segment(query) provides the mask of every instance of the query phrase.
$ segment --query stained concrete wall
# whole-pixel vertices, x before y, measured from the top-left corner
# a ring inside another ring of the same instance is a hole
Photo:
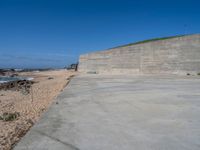
[[[80,56],[78,70],[85,73],[92,72],[100,73],[105,74],[120,74],[124,73],[139,74],[180,74],[193,73],[195,74],[200,72],[200,33],[195,35],[191,35],[162,40],[133,45],[110,49],[110,50],[101,51],[83,55]]]

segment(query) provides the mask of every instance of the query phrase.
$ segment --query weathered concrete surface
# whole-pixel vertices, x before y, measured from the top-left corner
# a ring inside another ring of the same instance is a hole
[[[185,74],[190,73],[195,75],[200,72],[200,33],[195,35],[191,35],[162,40],[133,45],[110,49],[110,50],[101,51],[83,55],[80,56],[79,62],[79,66],[78,71],[85,73],[90,72],[94,72],[102,74],[128,74],[126,73],[135,74]]]
[[[15,148],[15,150],[200,150],[200,79],[195,79],[192,77],[179,78],[175,77],[143,76],[109,76],[91,75],[85,76],[81,75],[74,78],[63,92],[57,99],[58,104],[54,103],[47,113],[45,113],[41,120],[35,125]]]

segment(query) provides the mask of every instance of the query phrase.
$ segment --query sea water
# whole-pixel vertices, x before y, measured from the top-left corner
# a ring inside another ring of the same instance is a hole
[[[29,78],[17,77],[11,77],[1,76],[0,79],[0,83],[4,83],[12,81],[23,80],[33,80],[33,78]]]

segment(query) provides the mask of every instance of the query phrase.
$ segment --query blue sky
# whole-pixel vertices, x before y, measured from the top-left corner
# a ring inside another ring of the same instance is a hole
[[[77,62],[79,55],[97,50],[101,50],[150,38],[161,37],[183,34],[200,33],[200,2],[197,0],[190,0],[186,1],[182,0],[168,0],[166,1],[146,0],[88,0],[6,0],[0,0],[0,68],[14,67],[19,68],[30,68],[63,67],[71,63]]]

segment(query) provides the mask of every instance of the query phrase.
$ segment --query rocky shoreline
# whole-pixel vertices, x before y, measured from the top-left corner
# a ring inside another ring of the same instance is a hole
[[[65,70],[60,70],[58,71],[24,72],[20,72],[18,76],[21,77],[33,77],[34,79],[30,81],[26,80],[16,81],[7,83],[2,85],[0,91],[0,150],[11,150],[14,145],[18,142],[35,123],[40,117],[42,113],[46,111],[53,101],[55,97],[59,94],[69,81],[69,79],[76,73]]]
[[[16,91],[20,91],[24,93],[28,93],[26,94],[30,93],[30,89],[32,85],[32,84],[36,83],[34,81],[26,80],[18,80],[14,81],[11,81],[3,83],[0,83],[0,90],[5,90],[5,91],[9,90]]]

